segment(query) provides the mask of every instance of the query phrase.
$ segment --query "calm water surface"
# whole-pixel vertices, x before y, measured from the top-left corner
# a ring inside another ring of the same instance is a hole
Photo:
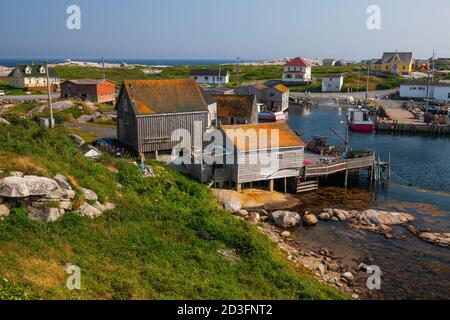
[[[417,217],[413,225],[418,229],[429,229],[439,232],[450,232],[450,139],[421,136],[378,134],[371,135],[350,133],[350,144],[355,149],[373,149],[383,160],[387,160],[390,152],[393,165],[393,177],[391,183],[370,188],[366,176],[353,181],[351,190],[346,193],[342,188],[331,187],[322,189],[315,194],[303,195],[301,209],[319,212],[324,207],[360,209],[372,208],[408,212]],[[301,227],[296,234],[303,246],[313,249],[324,247],[331,249],[343,257],[343,261],[350,265],[356,261],[363,261],[371,265],[377,265],[381,267],[383,274],[381,291],[364,290],[362,296],[366,298],[381,299],[450,299],[450,250],[426,243],[411,235],[401,227],[394,229],[395,236],[404,236],[402,240],[388,240],[382,235],[362,231],[356,232],[347,227],[345,223],[319,223],[317,227],[309,228]],[[315,135],[328,136],[333,144],[340,145],[340,141],[328,128],[333,128],[344,131],[340,121],[345,120],[346,109],[342,108],[321,106],[317,108],[292,107],[289,112],[289,124],[292,129],[302,131],[305,139],[309,140]],[[362,274],[357,276],[357,284],[363,287],[368,275]]]

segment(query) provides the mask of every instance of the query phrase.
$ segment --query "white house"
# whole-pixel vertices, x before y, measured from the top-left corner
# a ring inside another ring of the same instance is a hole
[[[198,84],[211,85],[224,85],[229,83],[230,75],[228,71],[226,70],[198,69],[200,70],[192,70],[189,75],[189,78],[194,79]]]
[[[434,87],[434,92],[433,96],[435,100],[443,101],[445,102],[449,102],[450,100],[450,84],[448,83],[439,83],[439,85]]]
[[[427,99],[427,91],[428,93],[428,98],[441,101],[450,101],[450,83],[446,82],[431,82],[430,84],[425,80],[415,80],[404,83],[400,87],[400,98],[417,99]]]
[[[344,81],[344,77],[342,76],[332,76],[330,77],[322,78],[322,92],[340,92],[343,86]]]
[[[298,57],[285,64],[284,68],[283,79],[283,83],[288,85],[303,84],[308,83],[312,81],[312,65],[307,61],[299,57]]]
[[[8,75],[11,79],[9,84],[13,87],[25,89],[29,91],[34,90],[47,90],[47,84],[46,69],[44,65],[39,65],[33,63],[29,65],[17,65],[15,69]],[[49,68],[49,74],[51,89],[54,90],[60,85],[60,80],[57,73],[55,69]]]

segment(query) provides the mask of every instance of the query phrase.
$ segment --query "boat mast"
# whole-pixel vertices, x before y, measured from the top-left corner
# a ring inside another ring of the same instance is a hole
[[[429,93],[431,81],[431,77],[432,77],[434,82],[434,67],[435,51],[433,50],[432,62],[432,66],[431,75],[430,73],[430,69],[428,66],[428,76],[427,89],[426,106],[426,111],[428,114],[429,108]]]
[[[369,97],[369,82],[370,70],[368,66],[367,73],[366,88],[366,101]]]

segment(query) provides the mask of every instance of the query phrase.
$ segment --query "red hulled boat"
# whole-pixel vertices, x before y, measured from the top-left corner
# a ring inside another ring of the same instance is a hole
[[[373,120],[370,119],[366,110],[358,109],[350,109],[348,114],[348,118],[347,121],[349,129],[356,132],[367,133],[373,133],[375,129],[375,125],[373,121]]]

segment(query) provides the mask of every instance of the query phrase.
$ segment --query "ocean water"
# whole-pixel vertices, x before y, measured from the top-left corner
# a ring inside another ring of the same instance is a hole
[[[208,65],[231,64],[237,63],[237,59],[133,59],[126,58],[122,59],[105,59],[105,63],[119,64],[123,62],[130,64],[155,65],[175,66],[194,65]],[[13,67],[19,64],[28,64],[32,62],[41,63],[46,59],[41,57],[29,58],[22,58],[18,59],[14,58],[0,58],[0,66]],[[74,61],[91,62],[101,62],[101,58],[69,58]],[[63,62],[68,58],[59,58],[61,59],[48,59],[49,63],[53,64]],[[240,63],[257,62],[262,60],[240,60]]]

